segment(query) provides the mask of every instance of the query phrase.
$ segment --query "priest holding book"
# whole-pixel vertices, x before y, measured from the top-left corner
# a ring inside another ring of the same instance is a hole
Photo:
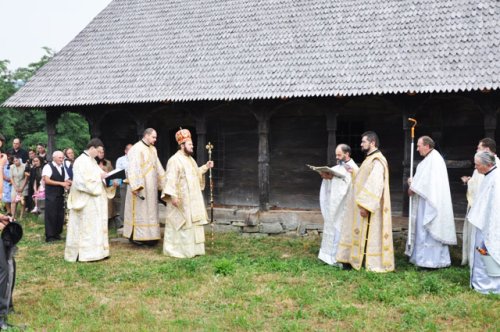
[[[359,168],[351,157],[351,148],[346,144],[339,144],[336,148],[335,152],[338,165],[331,168],[331,172],[321,172],[320,174],[323,179],[320,190],[320,207],[324,222],[322,240],[318,258],[329,265],[336,266],[341,266],[341,264],[337,263],[336,256],[342,226],[345,221],[345,212],[347,203],[353,196],[352,179]]]

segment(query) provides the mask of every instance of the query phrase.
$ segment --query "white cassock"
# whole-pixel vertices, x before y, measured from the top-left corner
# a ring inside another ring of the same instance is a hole
[[[498,264],[500,264],[500,171],[496,167],[484,177],[474,203],[466,218],[472,224],[472,241],[469,253],[469,263],[471,267],[471,287],[481,293],[500,293],[500,276],[489,276],[480,254],[475,247],[486,248],[491,258]]]
[[[67,230],[65,253],[65,260],[72,262],[78,261],[93,261],[100,260],[109,256],[108,223],[108,199],[113,198],[115,193],[115,187],[106,188],[101,178],[102,171],[95,160],[84,152],[75,161],[73,167],[73,180],[68,199],[67,204],[69,211],[69,218]]]
[[[467,209],[467,213],[469,212],[473,204],[476,195],[479,190],[482,181],[485,176],[476,170],[474,170],[473,174],[467,184],[467,192],[466,196],[468,204]],[[469,262],[470,247],[473,242],[472,237],[472,232],[473,226],[465,218],[463,227],[462,258],[461,265],[467,265]],[[500,162],[499,158],[495,155],[496,163],[497,167],[500,166]]]
[[[450,266],[451,262],[448,245],[453,245],[457,243],[453,210],[447,170],[443,157],[436,150],[432,150],[418,165],[413,179],[410,188],[415,194],[411,198],[413,206],[411,213],[412,233],[408,235],[408,240],[412,239],[411,247],[407,242],[406,255],[410,256],[410,262],[415,265],[427,268],[440,268]]]
[[[324,178],[320,190],[320,205],[321,211],[324,221],[322,240],[318,258],[329,265],[337,265],[336,255],[341,233],[341,227],[344,220],[346,206],[347,206],[348,197],[353,195],[352,179],[359,168],[351,158],[346,164],[352,169],[353,173],[348,173],[343,165],[334,166],[332,169],[346,176],[344,178],[334,177],[330,180]]]

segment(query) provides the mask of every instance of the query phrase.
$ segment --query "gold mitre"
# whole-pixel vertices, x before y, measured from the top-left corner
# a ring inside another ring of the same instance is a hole
[[[175,136],[176,140],[179,145],[188,141],[190,141],[192,140],[190,131],[186,129],[182,129],[180,126],[180,130],[176,132]]]

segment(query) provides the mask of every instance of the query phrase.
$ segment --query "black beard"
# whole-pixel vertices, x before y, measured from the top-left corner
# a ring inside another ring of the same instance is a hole
[[[182,148],[184,149],[182,149],[185,154],[189,156],[192,156],[193,154],[192,150],[191,152],[189,151],[184,147]]]
[[[368,154],[368,153],[370,149],[369,148],[367,149],[361,148],[363,149],[361,149],[363,153]]]

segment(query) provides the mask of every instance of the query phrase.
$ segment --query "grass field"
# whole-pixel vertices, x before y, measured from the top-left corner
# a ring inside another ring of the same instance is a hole
[[[17,258],[17,280],[14,296],[15,313],[10,315],[9,321],[14,324],[27,326],[27,330],[42,331],[324,331],[346,330],[361,331],[407,330],[412,331],[498,331],[500,327],[500,296],[482,295],[469,289],[469,269],[456,266],[446,269],[428,272],[417,271],[402,254],[402,243],[397,243],[397,272],[386,274],[339,270],[323,264],[316,258],[320,241],[317,237],[296,238],[272,237],[258,239],[242,237],[235,234],[217,234],[213,247],[207,240],[207,256],[182,261],[161,255],[161,244],[154,248],[138,248],[124,242],[111,242],[111,258],[93,263],[68,263],[63,260],[64,243],[47,244],[43,243],[43,225],[33,220],[24,220],[25,235],[19,246]],[[458,248],[453,250],[455,266],[458,262]]]

